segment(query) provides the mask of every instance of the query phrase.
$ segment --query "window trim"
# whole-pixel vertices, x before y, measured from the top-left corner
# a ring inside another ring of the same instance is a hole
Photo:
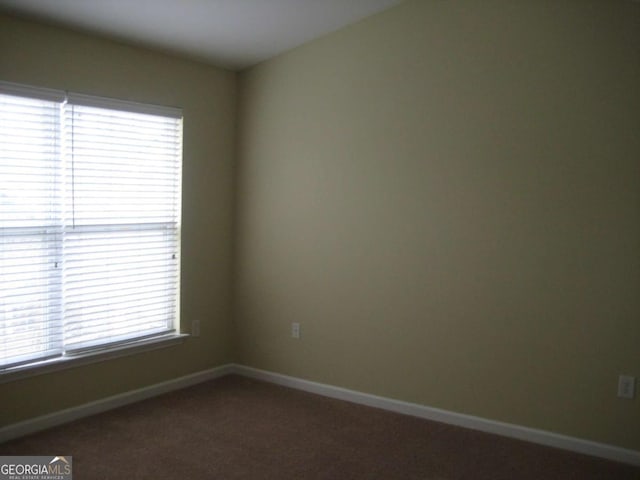
[[[171,347],[184,343],[191,335],[187,333],[180,333],[174,332],[165,335],[136,340],[107,348],[93,350],[73,355],[65,355],[45,360],[23,364],[0,371],[0,384],[6,383],[35,376],[92,364],[155,350]]]
[[[176,312],[174,321],[174,329],[163,333],[135,338],[126,341],[84,348],[52,357],[17,364],[13,366],[0,368],[0,384],[48,373],[105,361],[178,345],[186,341],[191,335],[180,331],[181,325],[181,267],[178,263],[178,287],[176,293]],[[62,103],[69,102],[79,105],[117,110],[182,119],[182,125],[184,121],[183,108],[142,103],[108,97],[82,94],[59,89],[55,89],[10,82],[0,80],[0,92],[4,94],[26,97]],[[182,194],[177,198],[178,223],[177,246],[180,253],[182,246],[181,224],[182,210]],[[182,166],[176,180],[181,186],[182,182]],[[181,132],[179,149],[183,152],[183,137]]]

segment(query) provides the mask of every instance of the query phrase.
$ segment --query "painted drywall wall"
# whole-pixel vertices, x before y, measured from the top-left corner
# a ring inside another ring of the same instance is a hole
[[[242,364],[380,395],[640,450],[640,401],[615,398],[618,373],[640,374],[640,3],[629,1],[421,1],[406,3],[241,73],[240,80],[240,119],[235,308]],[[290,338],[290,322],[301,322],[301,339]]]
[[[181,319],[188,332],[191,320],[201,320],[201,335],[178,346],[8,383],[0,384],[0,426],[148,385],[233,361],[230,295],[232,189],[237,75],[216,68],[60,29],[0,16],[0,80],[9,81],[149,103],[182,107],[184,113],[183,198]]]

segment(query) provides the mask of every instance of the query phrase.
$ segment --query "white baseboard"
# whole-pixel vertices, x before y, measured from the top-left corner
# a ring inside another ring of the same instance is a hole
[[[217,367],[127,392],[85,404],[13,424],[0,428],[0,443],[63,424],[79,419],[163,394],[233,373],[235,367],[231,365],[225,365]]]
[[[81,405],[6,426],[0,428],[0,443],[106,411],[230,374],[236,374],[320,395],[417,417],[513,438],[638,466],[640,466],[640,452],[550,432],[458,413],[422,405],[378,396],[338,387],[235,364],[229,364],[217,367]]]
[[[325,396],[408,415],[517,439],[629,464],[640,466],[640,452],[555,433],[453,412],[436,408],[387,398],[306,380],[240,365],[234,365],[232,372],[244,376]]]

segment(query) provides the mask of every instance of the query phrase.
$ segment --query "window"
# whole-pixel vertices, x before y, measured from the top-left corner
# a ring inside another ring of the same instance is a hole
[[[106,349],[173,333],[178,327],[179,305],[179,262],[182,132],[181,110],[0,83],[0,369]]]

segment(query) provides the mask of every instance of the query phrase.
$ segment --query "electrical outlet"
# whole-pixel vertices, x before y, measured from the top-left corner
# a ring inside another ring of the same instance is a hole
[[[200,335],[200,321],[198,320],[193,320],[192,323],[191,332],[191,336],[194,337],[199,337]]]
[[[635,395],[635,384],[636,380],[635,377],[627,375],[620,375],[618,383],[618,397],[628,399],[633,399]]]
[[[299,339],[300,337],[300,323],[294,322],[291,325],[291,336],[292,338]]]

